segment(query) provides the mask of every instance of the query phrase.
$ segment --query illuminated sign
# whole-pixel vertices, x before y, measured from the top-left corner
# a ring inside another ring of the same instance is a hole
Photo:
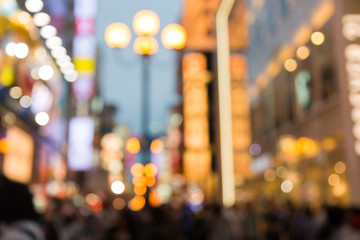
[[[85,171],[91,168],[93,160],[93,149],[94,127],[94,121],[89,117],[75,117],[70,120],[69,125],[68,151],[68,165],[71,170],[78,171]]]
[[[353,134],[355,138],[355,150],[358,156],[360,153],[360,14],[345,14],[342,19],[343,23],[343,34],[345,38],[348,42],[345,48],[345,53],[344,51],[346,62],[345,67],[347,74],[347,78],[349,94],[349,100],[351,107],[351,116],[354,123],[353,130]]]
[[[185,147],[184,158],[184,172],[188,182],[199,183],[211,170],[211,154],[209,140],[208,104],[207,84],[209,80],[209,76],[206,69],[206,59],[204,55],[199,53],[187,53],[183,59],[183,76],[184,120],[184,143]]]
[[[4,159],[3,172],[8,178],[18,182],[27,183],[31,181],[32,175],[33,164],[34,146],[34,141],[31,136],[24,131],[17,127],[13,126],[7,130],[6,137],[6,142],[7,150]]]

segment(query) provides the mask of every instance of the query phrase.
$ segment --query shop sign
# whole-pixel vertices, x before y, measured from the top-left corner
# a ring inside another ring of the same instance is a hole
[[[342,19],[343,25],[343,35],[347,41],[344,52],[346,61],[345,66],[347,78],[349,93],[349,100],[351,107],[351,116],[354,123],[353,130],[353,134],[355,138],[355,150],[358,156],[360,153],[360,14],[345,14]]]
[[[88,170],[92,167],[93,157],[93,150],[94,128],[94,122],[92,118],[88,117],[75,117],[70,120],[69,125],[68,153],[68,165],[71,170],[78,171],[84,171]]]
[[[24,183],[30,183],[32,176],[33,163],[34,149],[34,141],[31,136],[21,129],[15,126],[13,126],[7,130],[6,135],[6,140],[7,150],[4,159],[3,171],[5,176],[12,180]]]

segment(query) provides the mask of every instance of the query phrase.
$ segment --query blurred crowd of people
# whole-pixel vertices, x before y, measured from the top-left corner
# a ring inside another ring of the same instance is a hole
[[[40,216],[35,212],[31,199],[31,195],[26,186],[9,180],[0,175],[0,240],[154,240],[238,240],[360,240],[360,210],[355,208],[343,208],[335,206],[324,206],[316,211],[308,207],[300,208],[288,203],[280,207],[270,203],[263,206],[261,211],[250,203],[230,208],[222,208],[215,204],[205,206],[199,210],[195,211],[186,204],[175,209],[169,205],[154,208],[147,206],[141,211],[135,212],[125,207],[121,210],[115,210],[110,202],[105,202],[102,210],[95,213],[91,209],[75,207],[71,202],[63,201],[54,201],[52,212]]]

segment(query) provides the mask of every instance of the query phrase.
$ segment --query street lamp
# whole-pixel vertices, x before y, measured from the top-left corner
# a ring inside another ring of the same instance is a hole
[[[142,146],[143,154],[143,162],[145,163],[149,161],[148,153],[149,153],[148,133],[149,105],[149,57],[157,52],[159,47],[157,41],[154,37],[158,32],[160,28],[160,20],[155,12],[148,10],[142,10],[135,14],[133,21],[133,28],[137,36],[134,42],[133,50],[142,57],[142,123],[142,132],[144,139]],[[125,24],[117,22],[111,24],[106,28],[105,35],[105,39],[108,46],[112,48],[124,48],[129,45],[131,37],[131,33],[129,29]],[[186,39],[186,33],[183,27],[178,24],[169,24],[162,30],[161,37],[161,42],[165,48],[179,50],[185,47]]]

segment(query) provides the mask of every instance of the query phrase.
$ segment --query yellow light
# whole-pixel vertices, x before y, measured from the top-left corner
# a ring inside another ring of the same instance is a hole
[[[134,50],[137,54],[142,55],[151,55],[155,54],[158,50],[158,44],[155,38],[151,37],[137,37],[134,43]]]
[[[341,197],[346,193],[347,187],[344,183],[342,183],[340,184],[335,187],[334,187],[332,191],[334,196],[337,197]]]
[[[135,186],[134,189],[134,193],[137,195],[143,195],[145,194],[147,190],[146,186],[142,185],[138,185],[140,186]]]
[[[140,211],[145,205],[145,198],[141,196],[135,196],[134,198],[129,201],[128,205],[129,209],[131,209],[133,211]]]
[[[345,163],[341,161],[340,161],[336,163],[334,167],[335,172],[339,174],[343,174],[346,170],[346,168],[347,168]]]
[[[152,177],[156,176],[157,172],[158,172],[158,168],[156,167],[157,166],[151,163],[147,163],[149,164],[146,164],[144,168],[144,172],[145,176]]]
[[[114,199],[113,203],[113,207],[117,210],[122,210],[125,206],[126,205],[125,201],[121,198],[118,198]]]
[[[299,152],[301,152],[310,157],[315,155],[317,152],[318,151],[317,144],[314,140],[304,137],[298,138],[297,145]]]
[[[16,86],[15,86],[11,88],[9,92],[9,95],[14,99],[19,99],[22,95],[22,89],[20,87]]]
[[[324,43],[325,39],[325,37],[323,33],[321,32],[317,32],[319,31],[315,32],[311,35],[311,40],[314,45],[320,45]]]
[[[181,25],[177,24],[170,24],[163,29],[161,35],[161,39],[164,46],[165,47],[169,49],[183,49],[186,43],[186,38],[187,38],[185,30]]]
[[[332,151],[337,147],[337,143],[335,139],[328,137],[330,138],[325,138],[322,142],[322,146],[324,150],[328,152]]]
[[[287,59],[284,64],[285,69],[289,72],[292,72],[296,70],[297,66],[297,62],[293,59],[289,58],[291,59]]]
[[[140,11],[134,16],[133,21],[133,26],[134,30],[138,35],[143,36],[152,36],[156,34],[158,32],[160,24],[159,18],[155,12],[148,10],[143,10],[141,11]]]
[[[105,31],[105,40],[108,46],[112,48],[124,48],[129,44],[131,37],[131,33],[129,29],[125,24],[116,22],[118,23],[113,23],[108,26]]]
[[[126,143],[126,148],[128,152],[132,154],[136,154],[140,151],[141,147],[140,146],[140,142],[137,138],[133,137],[129,139],[128,139]]]
[[[276,175],[280,178],[285,178],[288,174],[288,169],[284,166],[279,166],[276,170]]]
[[[130,170],[132,175],[135,176],[142,176],[144,172],[144,166],[140,163],[136,163],[132,165]]]
[[[159,139],[154,139],[151,143],[150,147],[150,151],[154,154],[158,154],[162,152],[164,147],[163,144],[163,142]]]
[[[305,46],[302,46],[298,48],[296,53],[298,58],[302,60],[304,60],[309,57],[310,53],[310,52],[309,48]]]
[[[340,176],[337,174],[331,174],[328,179],[329,186],[330,185],[334,187],[339,185],[340,183]]]

